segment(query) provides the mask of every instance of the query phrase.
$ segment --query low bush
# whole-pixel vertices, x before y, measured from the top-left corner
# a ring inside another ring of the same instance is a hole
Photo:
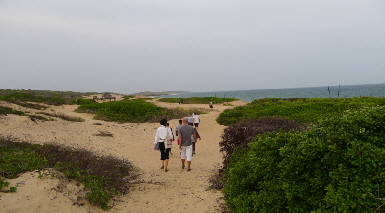
[[[257,119],[252,119],[239,122],[224,129],[224,133],[222,135],[222,139],[220,143],[220,151],[223,155],[223,169],[226,169],[229,162],[231,156],[236,149],[240,150],[248,147],[248,145],[252,140],[256,136],[264,133],[274,131],[278,132],[281,131],[300,130],[299,122],[296,121],[273,117],[265,117]]]
[[[159,107],[154,104],[147,101],[143,99],[133,99],[131,100],[117,101],[100,103],[86,104],[79,106],[76,112],[85,113],[89,113],[96,114],[95,119],[108,121],[125,122],[139,123],[148,122],[159,122],[160,119],[165,118],[169,120],[172,119],[178,119],[190,115],[194,112],[201,114],[206,113],[195,109],[187,109],[177,108],[171,109]]]
[[[13,110],[12,108],[0,106],[0,114],[11,114],[22,115],[26,114],[24,112],[16,110]]]
[[[86,99],[80,98],[76,100],[76,104],[80,105],[89,104],[96,103],[96,101],[92,99]]]
[[[17,103],[28,102],[33,102],[44,103],[49,105],[53,105],[57,106],[65,104],[69,104],[72,102],[70,101],[66,101],[66,100],[59,97],[44,97],[41,95],[35,95],[27,93],[12,93],[4,96],[0,97],[0,100],[7,101],[12,101]]]
[[[242,106],[227,110],[221,113],[217,120],[218,123],[224,125],[230,125],[243,120],[254,118],[259,118],[267,116],[281,117],[287,119],[300,121],[302,123],[314,123],[321,119],[329,117],[337,116],[347,110],[354,110],[366,107],[379,106],[385,105],[385,98],[359,97],[361,98],[312,98],[308,99],[304,98],[280,99],[277,98],[273,99],[262,99],[253,101],[246,106]]]
[[[95,205],[99,206],[106,210],[108,209],[112,198],[118,195],[127,193],[129,189],[127,183],[129,181],[138,178],[138,168],[134,166],[131,162],[126,159],[120,159],[113,156],[101,153],[89,151],[82,148],[67,147],[62,145],[56,144],[34,145],[27,142],[20,142],[13,138],[0,138],[0,190],[4,187],[9,185],[9,182],[3,181],[2,178],[14,178],[26,171],[41,170],[45,168],[54,168],[64,174],[67,178],[76,180],[84,184],[88,199]],[[10,188],[15,192],[15,187]]]
[[[375,108],[366,108],[356,111],[348,112],[344,115],[331,118],[324,121],[307,131],[286,133],[271,132],[258,136],[248,144],[249,148],[234,152],[225,174],[226,184],[224,191],[226,204],[234,212],[361,212],[383,212],[381,207],[384,203],[385,193],[385,106]]]
[[[39,110],[45,110],[47,107],[43,105],[31,103],[29,102],[25,102],[17,100],[6,100],[6,102],[12,103],[23,107],[28,108]]]
[[[110,121],[125,122],[136,122],[140,123],[149,121],[153,116],[157,116],[165,114],[165,109],[157,106],[142,99],[133,99],[135,100],[121,101],[116,101],[100,103],[86,104],[79,106],[76,112],[85,113],[96,113],[95,119]]]
[[[223,160],[222,165],[212,176],[209,181],[210,184],[209,189],[221,190],[223,189],[225,180],[223,176],[223,172],[227,169],[228,165],[231,160],[231,156],[236,150],[239,152],[243,149],[248,148],[248,144],[253,140],[253,138],[261,134],[272,131],[283,131],[300,130],[300,124],[296,121],[283,119],[283,118],[268,117],[264,117],[264,118],[245,120],[232,125],[224,129],[224,133],[222,135],[222,139],[219,144],[222,155]]]

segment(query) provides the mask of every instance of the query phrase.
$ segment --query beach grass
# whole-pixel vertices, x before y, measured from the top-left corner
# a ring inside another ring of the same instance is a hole
[[[42,114],[48,116],[60,118],[67,121],[76,122],[83,122],[86,121],[82,118],[74,116],[70,116],[63,113],[57,113],[59,112],[54,113],[42,112],[38,112],[35,114]]]

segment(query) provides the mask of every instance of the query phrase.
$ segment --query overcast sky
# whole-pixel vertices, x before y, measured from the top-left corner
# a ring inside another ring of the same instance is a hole
[[[258,89],[291,88],[325,86],[385,83],[385,0],[342,0],[338,1],[312,0],[279,1],[269,0],[221,0],[196,0],[192,1],[174,0],[166,1],[124,0],[35,0],[31,1],[11,0],[0,0],[0,89],[30,89],[87,92],[113,92],[127,94],[144,91],[156,91],[177,90],[201,92]]]

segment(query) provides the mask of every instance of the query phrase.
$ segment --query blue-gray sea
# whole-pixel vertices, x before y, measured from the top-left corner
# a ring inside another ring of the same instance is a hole
[[[317,87],[298,88],[278,89],[265,89],[247,90],[225,91],[206,92],[188,93],[162,96],[160,97],[178,98],[201,97],[207,97],[232,98],[239,99],[243,100],[247,102],[252,102],[253,100],[265,98],[346,98],[367,96],[370,97],[385,97],[385,83],[383,84],[377,84],[355,85],[348,85]]]

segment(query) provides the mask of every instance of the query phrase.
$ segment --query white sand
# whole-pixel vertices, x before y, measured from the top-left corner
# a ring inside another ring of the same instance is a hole
[[[69,122],[56,117],[57,121],[32,121],[26,116],[9,115],[0,117],[0,135],[5,136],[11,135],[23,140],[41,144],[55,142],[71,146],[80,146],[92,150],[100,151],[127,158],[143,171],[142,182],[130,184],[130,192],[126,195],[120,196],[109,212],[218,212],[219,206],[223,201],[221,192],[212,190],[207,191],[209,177],[213,174],[214,168],[222,162],[219,144],[225,126],[218,125],[215,120],[222,111],[233,106],[214,105],[214,110],[210,110],[208,114],[202,114],[199,129],[202,140],[197,143],[196,150],[197,154],[193,156],[191,171],[182,170],[177,145],[174,146],[170,160],[168,173],[160,169],[159,152],[153,150],[153,143],[156,130],[159,124],[155,123],[124,123],[106,122],[92,119],[94,115],[72,112],[78,107],[74,105],[59,106],[44,110],[49,113],[58,112],[73,116],[85,118],[86,122]],[[105,212],[101,209],[91,205],[83,199],[84,193],[75,183],[66,183],[48,175],[43,178],[38,178],[38,172],[32,172],[21,175],[18,179],[6,179],[13,186],[17,186],[17,193],[0,193],[0,212]],[[209,109],[207,105],[171,104],[151,101],[162,107],[176,107]],[[34,112],[43,111],[28,109],[4,102],[0,102],[1,106],[10,106],[23,111]],[[113,137],[94,136],[100,131],[112,133]],[[178,120],[169,120],[171,127],[175,130]],[[230,103],[237,106],[246,104],[243,100]],[[81,206],[72,204],[78,201],[85,204]],[[93,125],[99,122],[103,125]]]

